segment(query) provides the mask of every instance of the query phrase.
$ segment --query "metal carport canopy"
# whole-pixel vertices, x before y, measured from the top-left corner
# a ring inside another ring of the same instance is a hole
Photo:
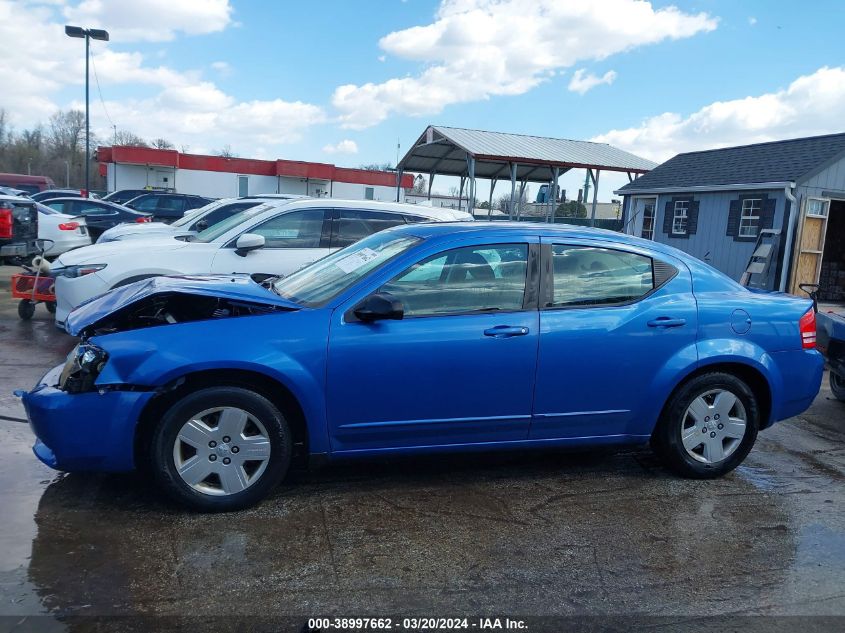
[[[553,180],[556,167],[559,175],[573,168],[579,168],[640,174],[650,171],[657,164],[604,143],[542,137],[438,126],[429,126],[398,164],[397,169],[404,172],[432,173],[455,176],[469,176],[468,159],[474,158],[474,178],[497,179],[511,179],[510,164],[517,165],[515,180],[546,183]]]

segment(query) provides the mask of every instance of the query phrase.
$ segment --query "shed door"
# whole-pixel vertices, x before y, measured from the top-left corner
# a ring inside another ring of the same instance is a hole
[[[798,245],[790,288],[792,294],[801,295],[805,294],[800,289],[800,284],[814,284],[818,283],[824,248],[827,229],[830,200],[821,198],[808,198],[803,201],[801,219],[798,238]]]

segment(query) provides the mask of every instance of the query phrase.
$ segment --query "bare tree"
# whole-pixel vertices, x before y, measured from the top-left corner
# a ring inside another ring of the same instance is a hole
[[[157,138],[152,141],[151,146],[158,149],[175,149],[175,145],[166,139],[162,138]]]
[[[413,193],[418,194],[427,194],[428,188],[428,181],[422,174],[418,174],[414,180],[414,184],[412,190]]]
[[[51,116],[49,123],[50,128],[49,145],[54,155],[62,157],[74,156],[79,153],[84,145],[85,116],[80,110],[71,110],[69,111],[60,111]]]
[[[511,193],[504,193],[493,199],[493,208],[499,210],[504,213],[510,213]],[[528,187],[522,192],[521,200],[522,206],[528,202]],[[514,203],[515,207],[520,202],[519,191],[517,188]]]
[[[373,163],[363,164],[359,165],[359,169],[367,170],[372,171],[389,171],[393,169],[392,163]]]
[[[120,130],[115,134],[114,143],[116,145],[123,146],[144,147],[148,147],[149,145],[143,138],[128,130]]]
[[[226,144],[223,148],[215,152],[216,155],[221,157],[228,158],[236,158],[237,154],[233,152],[230,145]]]

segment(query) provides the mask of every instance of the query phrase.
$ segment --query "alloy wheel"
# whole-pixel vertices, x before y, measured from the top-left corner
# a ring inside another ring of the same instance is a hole
[[[194,416],[181,427],[174,442],[173,451],[174,465],[179,476],[187,485],[201,493],[218,496],[232,495],[241,492],[256,482],[266,470],[271,454],[271,443],[265,427],[256,417],[242,409],[234,407],[218,407],[203,411]]]
[[[687,454],[697,461],[707,464],[716,464],[723,461],[736,451],[745,436],[748,420],[745,408],[740,399],[733,392],[723,389],[712,389],[695,398],[687,409],[682,422],[681,439]]]

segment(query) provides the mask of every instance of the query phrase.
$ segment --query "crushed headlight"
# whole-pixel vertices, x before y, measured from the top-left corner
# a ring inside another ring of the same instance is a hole
[[[102,349],[92,344],[83,342],[77,345],[69,354],[59,380],[59,387],[69,393],[79,393],[93,391],[95,388],[94,384],[108,359],[108,354]]]

